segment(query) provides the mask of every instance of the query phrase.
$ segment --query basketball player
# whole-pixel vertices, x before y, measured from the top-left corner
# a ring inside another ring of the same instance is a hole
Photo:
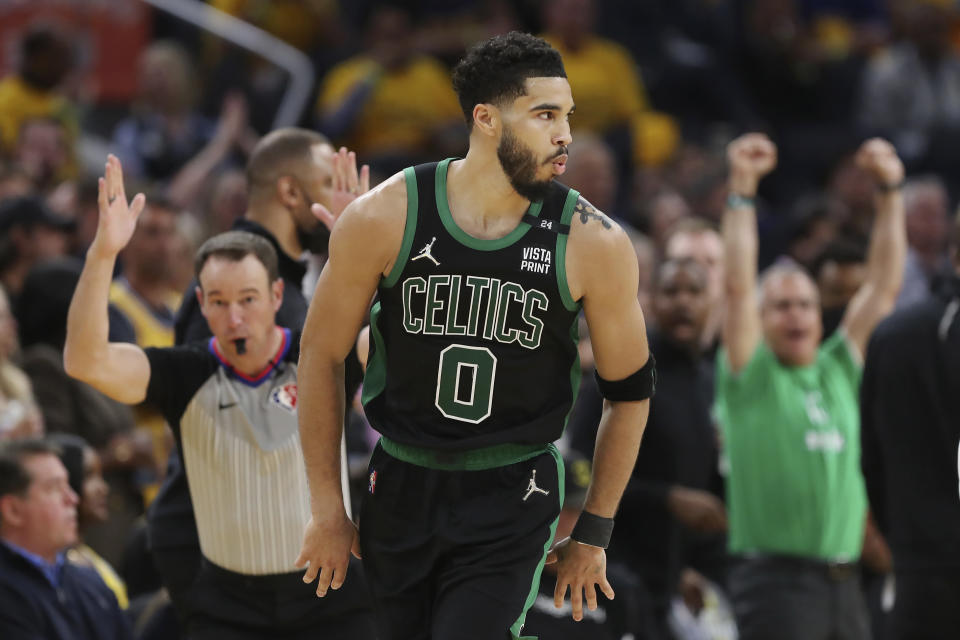
[[[304,578],[322,597],[343,585],[350,551],[362,555],[376,605],[380,639],[518,638],[548,555],[559,564],[554,604],[561,606],[569,588],[574,619],[597,607],[597,587],[610,599],[615,594],[605,575],[605,553],[618,503],[635,461],[653,392],[654,366],[646,344],[643,314],[637,300],[638,266],[630,240],[619,226],[570,189],[555,181],[565,170],[574,102],[559,54],[543,40],[515,32],[477,44],[456,67],[453,81],[470,129],[470,148],[465,158],[407,168],[349,206],[333,228],[328,259],[307,315],[301,354],[300,430],[311,488],[312,518],[306,529],[298,565],[308,565]],[[601,386],[607,401],[598,431],[593,478],[583,512],[570,538],[548,550],[563,500],[562,462],[553,442],[561,436],[579,383],[576,318],[582,309],[589,323]],[[339,461],[343,364],[375,293],[363,397],[367,417],[383,437],[372,455],[358,534],[341,501]]]

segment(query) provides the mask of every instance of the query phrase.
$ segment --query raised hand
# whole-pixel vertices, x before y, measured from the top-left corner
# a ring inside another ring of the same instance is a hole
[[[329,207],[319,203],[314,203],[311,210],[314,215],[331,231],[345,208],[359,196],[369,191],[370,171],[368,165],[363,165],[358,173],[355,152],[349,151],[342,146],[332,159],[333,169],[333,187],[329,201]]]
[[[873,138],[864,142],[859,149],[855,158],[857,166],[869,173],[881,187],[891,188],[899,186],[904,178],[904,166],[892,144],[880,138]]]
[[[97,233],[90,249],[108,256],[115,256],[127,245],[135,229],[137,220],[145,205],[146,200],[143,194],[139,193],[128,203],[123,184],[122,166],[118,158],[110,153],[105,168],[105,175],[98,180],[98,199],[99,215]]]
[[[743,196],[751,197],[755,195],[759,181],[776,167],[777,161],[777,149],[773,142],[765,135],[760,133],[749,133],[735,139],[728,145],[727,152],[728,161],[730,168],[730,187],[733,192]]]

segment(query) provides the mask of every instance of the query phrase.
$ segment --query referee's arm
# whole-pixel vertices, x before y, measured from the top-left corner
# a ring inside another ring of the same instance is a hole
[[[98,197],[99,215],[97,234],[88,251],[83,269],[69,309],[64,357],[64,366],[68,375],[85,382],[117,401],[129,404],[139,403],[145,398],[150,376],[150,364],[144,351],[136,345],[109,342],[108,298],[114,265],[119,253],[129,241],[135,228],[137,219],[145,204],[145,197],[140,193],[128,204],[123,186],[122,171],[119,160],[111,154],[106,165],[105,177],[100,180]]]

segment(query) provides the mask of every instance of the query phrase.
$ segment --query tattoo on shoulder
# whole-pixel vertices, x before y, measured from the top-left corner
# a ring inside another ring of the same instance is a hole
[[[608,217],[597,209],[584,198],[580,197],[575,207],[575,214],[578,214],[582,224],[586,224],[592,219],[599,220],[605,229],[612,229],[612,223]]]

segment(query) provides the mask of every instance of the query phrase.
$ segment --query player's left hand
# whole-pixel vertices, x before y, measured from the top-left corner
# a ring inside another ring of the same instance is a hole
[[[331,231],[340,216],[348,205],[361,195],[370,190],[370,171],[368,165],[363,165],[358,173],[355,151],[348,151],[346,147],[341,147],[332,159],[333,167],[332,175],[333,185],[329,200],[329,208],[320,203],[314,203],[311,208],[312,213]]]
[[[904,178],[904,166],[893,145],[884,139],[878,138],[872,138],[863,143],[859,149],[855,158],[857,166],[866,171],[880,184],[891,188],[901,183]]]
[[[571,595],[572,616],[577,622],[583,619],[583,600],[586,599],[588,610],[597,610],[597,586],[611,601],[616,594],[606,577],[606,555],[604,549],[580,543],[568,537],[556,544],[548,554],[546,564],[557,563],[557,580],[554,595],[555,608],[562,608],[568,587]]]

